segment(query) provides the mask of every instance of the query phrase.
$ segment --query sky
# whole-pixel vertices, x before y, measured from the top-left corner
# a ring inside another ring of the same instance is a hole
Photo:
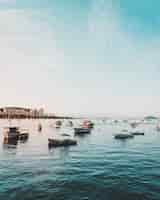
[[[76,0],[0,0],[0,78],[1,82],[0,87],[0,106],[9,106],[44,107],[46,111],[59,114],[78,115],[113,116],[131,116],[160,115],[159,103],[160,101],[160,35],[160,0],[154,0]]]

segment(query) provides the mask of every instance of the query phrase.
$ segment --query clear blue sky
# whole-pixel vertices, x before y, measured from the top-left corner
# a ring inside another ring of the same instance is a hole
[[[160,81],[160,0],[48,0],[0,0],[0,74],[1,86],[0,84],[1,97],[0,102],[1,106],[10,105],[40,107],[45,107],[48,111],[63,114],[82,114],[129,116],[140,116],[148,114],[159,114],[160,90],[159,91]]]

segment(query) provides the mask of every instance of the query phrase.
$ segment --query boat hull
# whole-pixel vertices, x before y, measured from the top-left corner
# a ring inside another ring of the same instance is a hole
[[[113,137],[116,139],[121,139],[122,140],[132,138],[135,136],[131,134],[118,134]]]
[[[88,128],[75,128],[74,131],[75,134],[77,135],[90,134],[91,132],[92,131]]]
[[[132,132],[131,134],[135,136],[141,136],[142,135],[143,137],[144,133],[145,132]]]
[[[68,146],[77,145],[77,141],[73,139],[48,139],[48,143],[49,147],[63,147]]]

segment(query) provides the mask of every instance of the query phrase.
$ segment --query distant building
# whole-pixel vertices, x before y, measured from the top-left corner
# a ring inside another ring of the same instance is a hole
[[[53,114],[49,114],[49,115],[45,113],[44,114],[44,109],[42,108],[38,109],[34,109],[19,107],[3,107],[5,108],[0,108],[0,118],[50,118],[55,116]]]
[[[0,108],[0,115],[3,115],[9,118],[20,117],[29,117],[30,115],[31,109],[18,107],[3,107],[5,108]]]
[[[39,112],[37,109],[33,109],[32,111],[31,109],[31,115],[33,118],[37,118],[40,117]]]
[[[40,108],[38,112],[39,117],[43,117],[44,115],[44,109],[42,108]]]

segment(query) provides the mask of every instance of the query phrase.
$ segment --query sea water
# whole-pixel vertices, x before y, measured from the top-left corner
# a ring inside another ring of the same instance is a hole
[[[10,123],[6,120],[0,120],[0,200],[37,200],[41,199],[46,200],[122,200],[160,200],[160,134],[155,130],[156,123],[149,123],[141,124],[138,128],[146,134],[143,136],[136,136],[132,139],[122,141],[114,139],[113,135],[122,131],[122,129],[131,129],[128,123],[121,122],[117,123],[97,121],[91,134],[81,137],[76,137],[79,145],[70,147],[52,149],[48,148],[48,139],[62,133],[73,133],[72,129],[67,127],[57,130],[53,127],[54,120],[14,120]],[[30,135],[28,140],[11,146],[3,144],[3,127],[7,126],[11,123],[23,128],[28,128]],[[37,132],[38,123],[42,123],[42,132]]]

